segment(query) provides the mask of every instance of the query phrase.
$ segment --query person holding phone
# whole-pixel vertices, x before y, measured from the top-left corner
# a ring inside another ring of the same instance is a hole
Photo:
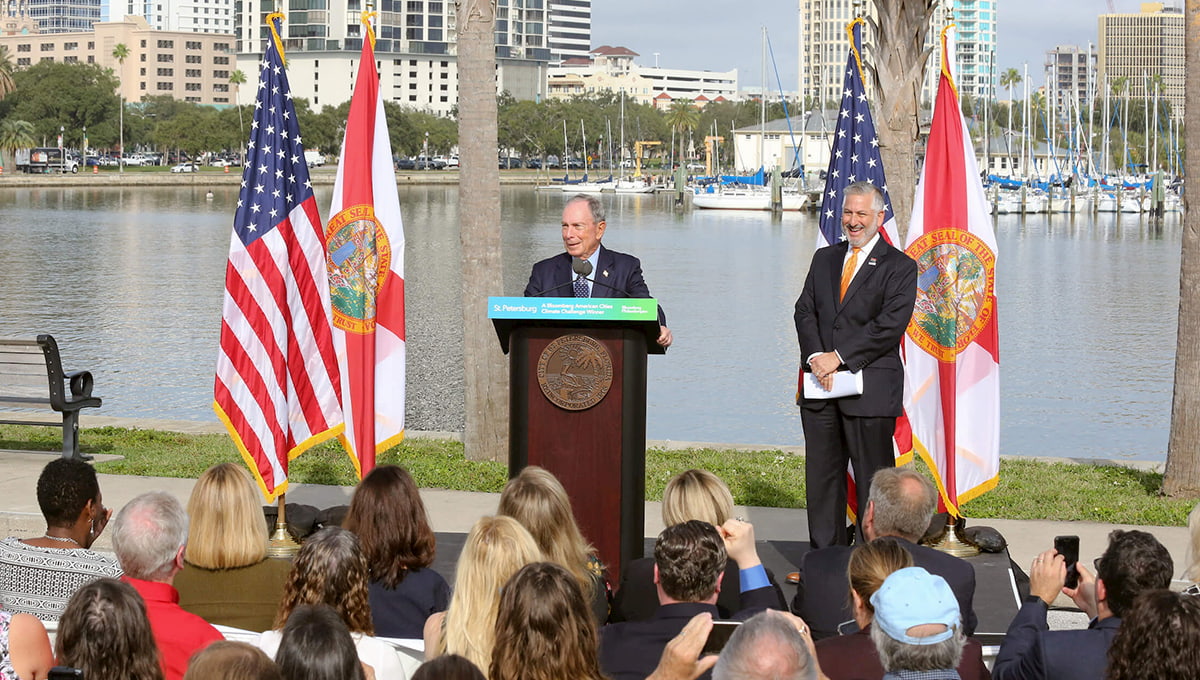
[[[1066,588],[1067,568],[1065,557],[1052,548],[1036,556],[1030,570],[1030,594],[1010,625],[991,672],[994,680],[1086,680],[1105,677],[1108,651],[1121,625],[1121,618],[1138,595],[1151,590],[1169,588],[1174,571],[1172,558],[1166,548],[1148,532],[1115,530],[1110,534],[1108,547],[1095,564],[1095,576],[1081,563],[1077,564],[1079,582],[1076,588]],[[1049,631],[1046,612],[1061,591],[1093,619],[1086,630]]]

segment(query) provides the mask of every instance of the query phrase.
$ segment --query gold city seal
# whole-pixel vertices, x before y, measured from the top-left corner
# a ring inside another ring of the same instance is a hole
[[[547,399],[561,408],[575,411],[588,409],[601,401],[610,389],[612,383],[613,369],[611,355],[599,341],[584,335],[572,334],[560,337],[551,342],[541,354],[537,367],[538,382]]]

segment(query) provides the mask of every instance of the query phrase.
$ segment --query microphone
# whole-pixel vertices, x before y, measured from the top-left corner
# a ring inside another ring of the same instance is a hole
[[[589,261],[572,258],[572,270],[575,274],[595,283],[592,279],[587,276],[592,273],[593,267]],[[531,297],[541,297],[565,287],[573,286],[575,279],[571,279],[564,283],[552,287],[536,293]]]

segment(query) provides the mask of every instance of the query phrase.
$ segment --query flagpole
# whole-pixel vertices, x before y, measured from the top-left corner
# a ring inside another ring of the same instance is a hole
[[[301,547],[293,540],[287,529],[286,516],[286,493],[281,493],[277,500],[278,513],[274,531],[269,540],[267,556],[277,558],[290,558],[296,555]]]

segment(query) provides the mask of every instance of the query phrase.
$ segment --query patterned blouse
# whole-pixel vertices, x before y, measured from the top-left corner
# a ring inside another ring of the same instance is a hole
[[[12,614],[6,611],[0,611],[0,680],[20,680],[11,662],[9,646],[9,631]]]
[[[0,539],[0,597],[4,610],[14,613],[30,613],[45,621],[57,621],[71,596],[81,587],[100,577],[120,578],[122,571],[115,556],[80,548],[50,548],[30,546],[13,537]]]

